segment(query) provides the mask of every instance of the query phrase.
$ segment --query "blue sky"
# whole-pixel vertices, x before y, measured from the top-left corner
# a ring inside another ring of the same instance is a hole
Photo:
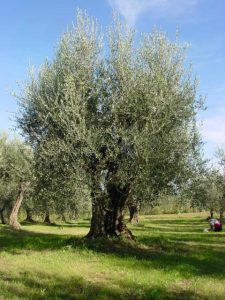
[[[187,57],[193,62],[195,72],[200,80],[199,92],[207,97],[206,101],[207,111],[201,114],[200,118],[203,124],[201,129],[204,142],[205,156],[211,158],[215,147],[225,144],[225,0],[219,0],[94,0],[8,0],[2,0],[0,8],[0,35],[1,39],[0,60],[0,131],[11,131],[15,126],[13,119],[18,109],[15,99],[10,95],[10,90],[17,89],[17,81],[26,80],[29,64],[38,66],[43,62],[44,58],[53,56],[59,37],[75,19],[76,8],[86,9],[88,14],[97,18],[103,27],[108,25],[111,21],[112,15],[112,10],[117,10],[130,26],[135,27],[138,31],[147,32],[151,31],[152,27],[156,26],[166,32],[170,38],[174,38],[177,28],[180,33],[180,40],[191,43],[191,48]]]

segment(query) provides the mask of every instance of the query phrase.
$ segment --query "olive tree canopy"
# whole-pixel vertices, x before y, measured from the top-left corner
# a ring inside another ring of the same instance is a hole
[[[203,102],[196,95],[197,82],[193,78],[190,67],[186,67],[185,58],[187,47],[176,41],[171,43],[163,33],[155,30],[150,34],[141,35],[138,43],[134,43],[135,33],[129,29],[115,16],[112,28],[108,28],[107,34],[101,33],[96,22],[78,10],[76,26],[63,35],[53,60],[45,62],[37,74],[31,74],[30,80],[26,84],[19,99],[21,109],[18,124],[34,148],[36,176],[46,191],[55,185],[62,191],[73,194],[80,189],[87,190],[92,200],[92,219],[89,237],[124,234],[131,236],[124,223],[124,209],[129,198],[134,196],[141,201],[152,199],[163,191],[181,183],[199,146],[199,138],[196,126],[196,115]],[[62,207],[64,200],[60,197],[54,198]]]

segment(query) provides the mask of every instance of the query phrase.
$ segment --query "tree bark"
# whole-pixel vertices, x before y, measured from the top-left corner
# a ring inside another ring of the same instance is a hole
[[[18,213],[21,206],[24,195],[25,192],[28,184],[24,182],[21,181],[19,185],[18,192],[17,196],[16,201],[12,209],[12,211],[10,215],[9,221],[9,225],[14,229],[19,230],[21,229],[21,226],[17,219],[18,217]]]
[[[132,205],[128,205],[130,215],[129,222],[132,223],[137,223],[139,222],[138,215],[138,208],[137,204],[130,204]]]
[[[223,218],[224,210],[222,209],[220,209],[220,219],[222,222]]]
[[[48,224],[52,224],[50,220],[50,215],[49,211],[46,211],[45,216],[44,223]]]
[[[25,222],[34,223],[36,222],[33,220],[32,210],[31,209],[27,207],[26,209],[26,213],[27,217],[26,216]]]
[[[127,204],[129,193],[130,195],[130,189],[131,191],[130,185],[126,185],[122,188],[116,184],[112,183],[109,183],[107,187],[108,193],[110,200],[110,207],[105,216],[105,229],[107,234],[112,237],[115,236],[123,236],[130,239],[133,239],[134,237],[124,222],[124,214],[125,208]]]
[[[102,209],[102,205],[101,200],[103,199],[98,198],[97,200],[96,198],[92,205],[92,213],[91,224],[89,232],[86,237],[89,238],[94,238],[107,236],[106,235],[104,220],[104,217],[105,213],[103,207]]]

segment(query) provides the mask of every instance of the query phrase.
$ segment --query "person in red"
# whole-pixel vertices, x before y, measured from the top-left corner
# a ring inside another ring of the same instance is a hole
[[[218,232],[222,231],[222,224],[220,220],[218,219],[208,217],[207,220],[208,220],[210,225],[210,229],[207,231],[213,231]]]
[[[222,231],[222,224],[220,220],[218,219],[217,218],[214,224],[214,231],[218,232]]]

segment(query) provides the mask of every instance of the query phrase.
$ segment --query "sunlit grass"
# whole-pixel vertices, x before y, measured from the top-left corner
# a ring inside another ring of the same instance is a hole
[[[139,225],[130,225],[131,230],[137,238],[135,242],[103,240],[97,241],[86,241],[81,239],[88,231],[89,221],[81,221],[74,224],[65,224],[53,226],[39,225],[25,225],[22,232],[14,232],[2,226],[0,230],[0,299],[153,299],[225,299],[225,233],[206,233],[202,230],[209,226],[205,220],[206,215],[184,214],[180,215],[142,216]]]

